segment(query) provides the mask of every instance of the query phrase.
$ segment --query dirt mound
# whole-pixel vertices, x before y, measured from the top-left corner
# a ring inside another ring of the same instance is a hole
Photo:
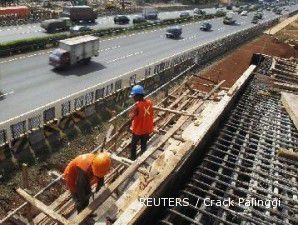
[[[297,51],[298,49],[298,20],[297,20],[290,24],[282,30],[275,35],[278,40],[282,42],[290,44],[296,47],[295,48]]]
[[[242,74],[248,67],[253,53],[261,53],[269,55],[277,56],[285,58],[294,57],[298,55],[298,51],[293,48],[287,44],[283,43],[279,41],[275,38],[268,35],[262,35],[262,36],[253,41],[242,46],[234,51],[233,52],[206,69],[200,74],[200,76],[217,82],[222,80],[226,80],[224,86],[229,87],[233,85],[234,83]],[[199,84],[194,87],[207,92],[207,88]],[[201,83],[203,83],[200,78]]]

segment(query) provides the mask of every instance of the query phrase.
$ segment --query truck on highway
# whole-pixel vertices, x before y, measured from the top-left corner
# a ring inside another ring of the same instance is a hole
[[[181,37],[182,32],[182,28],[179,26],[170,26],[172,27],[168,27],[166,30],[166,37],[168,38],[177,39]]]
[[[24,19],[29,17],[30,13],[30,9],[26,6],[10,6],[8,7],[0,7],[0,17],[6,17],[13,16],[15,17]]]
[[[147,20],[157,20],[158,18],[158,11],[154,8],[148,7],[150,8],[144,8],[142,13],[143,17]]]
[[[61,17],[63,18],[53,19],[46,20],[41,23],[41,27],[47,31],[49,33],[53,33],[59,31],[65,31],[69,30],[72,24],[71,23],[70,19],[67,17]]]
[[[78,22],[82,21],[86,22],[90,22],[94,23],[98,16],[97,13],[89,6],[84,5],[80,6],[65,6],[61,15],[64,17],[68,17],[74,22]]]
[[[228,15],[226,15],[223,20],[223,23],[228,25],[232,25],[236,24],[236,19],[230,14]]]
[[[53,66],[58,69],[62,69],[78,63],[82,62],[86,64],[90,62],[91,58],[98,55],[99,49],[99,38],[89,35],[80,36],[59,41],[59,47],[52,52],[49,57],[49,64]]]

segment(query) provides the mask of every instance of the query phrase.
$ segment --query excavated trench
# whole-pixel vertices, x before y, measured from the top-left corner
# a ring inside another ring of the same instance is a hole
[[[177,173],[154,197],[159,198],[169,197],[182,199],[186,198],[189,204],[182,206],[148,207],[136,224],[163,224],[172,225],[201,224],[205,225],[216,224],[278,224],[282,225],[287,224],[292,225],[297,224],[298,204],[297,196],[298,190],[298,163],[291,160],[277,157],[277,152],[280,148],[295,150],[298,146],[298,133],[286,111],[282,106],[279,93],[268,93],[269,86],[254,76],[249,82],[236,101],[230,111],[225,113],[219,126],[210,138],[198,146],[196,151],[181,166]],[[271,62],[264,62],[262,67],[257,71],[262,74]],[[216,201],[223,204],[223,200],[234,201],[234,204],[216,205]]]

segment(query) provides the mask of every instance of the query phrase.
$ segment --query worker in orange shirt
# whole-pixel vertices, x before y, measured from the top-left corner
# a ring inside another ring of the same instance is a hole
[[[92,153],[80,155],[78,156],[69,163],[64,171],[64,178],[67,186],[71,193],[77,209],[78,213],[87,207],[89,203],[89,199],[92,195],[92,191],[91,189],[92,185],[97,184],[96,189],[97,193],[104,184],[104,176],[109,172],[111,165],[111,159],[109,154],[104,152],[100,152],[102,153],[92,154]]]
[[[144,88],[140,85],[135,85],[132,89],[130,94],[133,98],[135,102],[135,106],[128,115],[132,121],[131,128],[132,133],[131,152],[131,160],[136,160],[136,154],[137,144],[140,140],[141,144],[141,152],[144,153],[147,147],[147,142],[149,139],[149,135],[153,132],[154,128],[154,122],[153,105],[150,99],[144,99]]]

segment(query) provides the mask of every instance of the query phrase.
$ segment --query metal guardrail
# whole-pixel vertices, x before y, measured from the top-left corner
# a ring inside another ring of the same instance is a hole
[[[12,141],[44,126],[54,121],[58,121],[67,116],[105,98],[125,88],[129,87],[146,79],[157,75],[166,70],[181,64],[189,60],[193,60],[197,62],[201,61],[203,62],[208,60],[210,55],[211,58],[219,54],[219,51],[224,52],[223,50],[236,45],[257,35],[265,29],[277,22],[278,19],[272,19],[253,27],[248,28],[244,30],[235,32],[220,38],[208,44],[200,45],[163,59],[157,62],[151,63],[144,67],[136,69],[132,71],[85,89],[78,92],[52,102],[23,114],[0,123],[0,146],[7,144],[11,145]]]

